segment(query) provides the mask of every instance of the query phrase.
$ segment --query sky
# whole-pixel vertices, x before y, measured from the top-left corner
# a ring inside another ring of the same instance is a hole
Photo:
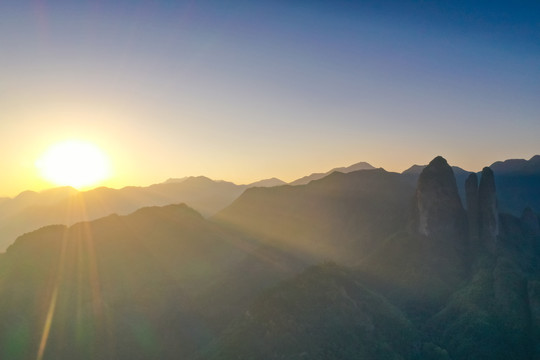
[[[0,196],[14,196],[25,189],[38,190],[53,186],[40,178],[34,162],[52,145],[65,140],[77,139],[98,145],[111,159],[112,177],[100,185],[114,187],[155,184],[168,178],[201,175],[243,184],[275,176],[288,182],[308,174],[364,161],[391,171],[402,171],[413,164],[424,164],[440,154],[453,164],[474,172],[500,159],[529,158],[540,152],[540,1],[338,1],[166,1],[162,0],[144,1],[12,1],[0,0]]]

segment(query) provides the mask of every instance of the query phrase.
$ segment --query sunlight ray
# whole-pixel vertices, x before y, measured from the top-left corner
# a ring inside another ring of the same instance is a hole
[[[39,346],[37,360],[42,360],[47,343],[54,315],[57,302],[58,291],[58,287],[56,287],[53,292],[49,306],[44,326],[43,332]]]
[[[58,294],[62,279],[65,266],[65,261],[67,249],[68,238],[68,234],[67,230],[66,230],[62,239],[61,250],[55,278],[53,285],[54,289],[51,296],[40,342],[37,355],[36,360],[42,360],[46,349],[52,325],[54,318],[58,298]]]

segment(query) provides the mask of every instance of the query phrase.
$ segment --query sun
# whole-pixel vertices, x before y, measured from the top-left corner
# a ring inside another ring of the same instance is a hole
[[[70,140],[53,145],[37,160],[35,164],[41,175],[44,179],[58,186],[71,186],[78,189],[89,187],[97,184],[110,177],[111,173],[110,161],[106,154],[98,147],[92,143],[76,140]]]

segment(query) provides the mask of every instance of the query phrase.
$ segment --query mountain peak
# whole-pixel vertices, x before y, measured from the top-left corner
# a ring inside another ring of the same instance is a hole
[[[284,185],[287,183],[275,177],[272,177],[272,178],[260,180],[249,184],[246,186],[251,187],[272,187],[277,186]]]
[[[372,165],[366,162],[359,162],[354,164],[347,167],[341,167],[335,168],[329,171],[327,174],[330,173],[337,171],[340,172],[344,172],[346,173],[361,170],[371,170],[376,168],[372,166]]]
[[[452,169],[443,157],[437,156],[424,168],[418,180],[418,184],[416,193],[417,215],[418,232],[423,235],[437,237],[461,237],[464,224],[462,224],[465,215],[459,195],[455,177]]]
[[[187,177],[177,178],[170,178],[163,182],[166,183],[179,183],[184,181],[189,178],[186,176]]]
[[[536,155],[532,157],[531,157],[528,162],[530,167],[537,169],[540,169],[540,155]]]
[[[348,173],[361,170],[371,170],[376,169],[372,165],[366,162],[359,162],[354,164],[347,167],[340,167],[334,168],[324,173],[312,173],[311,175],[305,176],[294,181],[289,184],[291,185],[304,185],[314,180],[320,179],[334,172]]]
[[[420,174],[425,167],[425,165],[421,165],[415,164],[410,167],[402,172],[402,174]]]
[[[481,178],[478,191],[479,195],[480,227],[480,235],[485,246],[492,250],[495,250],[497,236],[499,232],[498,213],[496,195],[496,191],[494,173],[492,169],[488,167],[484,167],[482,171]]]
[[[441,156],[437,156],[429,163],[429,167],[430,166],[449,167],[447,160],[443,157]]]
[[[503,161],[498,161],[494,163],[489,167],[498,174],[519,173],[540,173],[540,155],[535,155],[528,160],[522,159],[510,159]]]

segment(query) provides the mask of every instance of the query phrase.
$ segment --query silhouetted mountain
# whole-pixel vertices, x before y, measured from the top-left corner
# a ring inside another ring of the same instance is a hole
[[[413,175],[413,174],[420,175],[422,172],[427,166],[428,165],[417,165],[415,164],[410,167],[402,172],[402,174]],[[471,172],[456,166],[451,166],[452,169],[456,178],[467,175],[469,175]]]
[[[460,200],[452,170],[443,158],[437,157],[423,170],[419,178],[414,203],[413,219],[408,229],[395,234],[385,241],[353,271],[329,264],[311,269],[294,279],[263,293],[241,320],[234,323],[202,359],[287,359],[297,358],[330,359],[379,358],[460,360],[471,359],[537,359],[540,354],[540,219],[531,209],[526,209],[520,219],[506,214],[493,219],[497,198],[493,172],[488,167],[483,170],[479,185],[474,173],[468,180],[468,204],[468,211],[478,211],[478,216],[466,216]],[[473,256],[469,254],[467,220],[475,221],[481,237],[488,239],[478,243]]]
[[[335,168],[325,173],[314,173],[310,175],[300,178],[288,184],[293,185],[302,185],[307,184],[312,181],[320,179],[335,172],[347,173],[360,170],[368,170],[375,169],[373,166],[366,162],[360,162],[347,167],[341,167]]]
[[[462,200],[466,199],[465,198],[465,190],[464,186],[465,180],[472,173],[461,168],[456,166],[452,166],[452,167],[458,188],[458,191]],[[417,181],[419,176],[423,170],[427,165],[414,165],[402,172],[402,173],[410,182],[410,183],[415,185]]]
[[[496,174],[500,175],[504,175],[510,173],[514,174],[517,173],[527,174],[540,173],[540,155],[534,155],[531,159],[527,160],[523,159],[511,159],[503,161],[498,161],[492,164],[490,167]]]
[[[427,165],[420,165],[414,164],[409,168],[403,171],[402,174],[419,175]]]
[[[254,187],[270,187],[283,185],[287,183],[277,178],[273,177],[274,178],[265,179],[254,182],[249,184],[243,185],[238,185],[245,188]],[[182,178],[170,178],[165,181],[165,183],[178,183],[183,182],[188,179],[192,178],[194,177],[184,177]]]
[[[211,215],[228,205],[242,193],[246,187],[223,181],[216,182],[205,177],[189,177],[180,182],[167,182],[146,187],[127,187],[120,189],[112,189],[103,187],[84,192],[79,192],[71,188],[63,188],[47,190],[39,193],[33,192],[24,192],[15,198],[0,204],[0,250],[4,249],[14,241],[17,236],[49,224],[61,224],[70,225],[80,221],[91,220],[114,213],[121,214],[126,214],[145,206],[161,206],[180,202],[184,202],[195,208],[206,216]]]
[[[231,203],[246,189],[255,186],[260,187],[275,186],[285,184],[280,180],[275,178],[263,180],[247,185],[238,185],[225,181],[216,181],[202,176],[177,179],[169,179],[163,183],[153,185],[146,187],[127,187],[120,189],[114,189],[102,187],[83,192],[78,191],[70,187],[57,188],[38,192],[27,191],[20,194],[15,199],[7,199],[0,203],[0,251],[2,251],[14,241],[17,236],[49,224],[61,224],[70,225],[80,221],[88,221],[111,214],[127,214],[145,206],[160,206],[183,202],[194,208],[205,216],[211,216]]]
[[[50,226],[20,237],[0,259],[0,276],[2,280],[0,300],[0,355],[2,359],[35,359],[42,342],[47,342],[43,359],[171,359],[186,358],[211,340],[234,318],[242,314],[256,294],[266,287],[302,269],[302,265],[288,255],[259,244],[244,236],[213,224],[185,205],[172,205],[165,207],[144,208],[128,216],[113,215],[91,222],[79,223],[71,227]]]
[[[456,181],[452,168],[448,164],[445,159],[439,156],[432,160],[429,165],[425,167],[419,177],[415,199],[416,207],[416,212],[415,223],[417,227],[417,231],[420,235],[433,238],[436,241],[446,241],[448,237],[454,241],[465,238],[466,225],[465,224],[465,213],[458,193]]]
[[[171,178],[167,179],[164,183],[179,183],[184,181],[190,177],[184,177],[182,178]]]
[[[482,171],[478,192],[478,198],[479,204],[478,208],[479,212],[479,233],[482,246],[493,251],[496,249],[497,237],[499,234],[498,212],[497,199],[494,176],[493,171],[486,166]]]
[[[474,174],[467,180],[468,210],[478,214],[468,214],[469,228],[478,229],[479,235],[469,232],[469,247],[463,247],[462,222],[463,214],[456,202],[455,186],[450,183],[440,157],[434,160],[424,171],[420,177],[417,191],[418,218],[408,232],[394,235],[359,267],[362,280],[372,289],[377,291],[405,312],[416,326],[424,339],[447,351],[448,357],[455,360],[476,359],[537,359],[540,354],[540,294],[539,290],[540,264],[540,237],[536,229],[540,228],[538,217],[529,209],[524,212],[521,218],[496,213],[496,191],[493,172],[488,168],[484,168],[479,186]],[[435,198],[426,205],[418,201],[418,193],[427,188]],[[438,181],[438,186],[426,186],[425,173],[435,162],[439,164],[432,170],[440,175],[431,176],[431,185]],[[434,242],[429,238],[433,231],[438,231],[442,238]],[[436,218],[435,226],[429,226],[430,210]],[[428,213],[422,222],[422,209]],[[417,227],[421,236],[415,235]]]
[[[509,213],[518,216],[525,207],[530,207],[535,211],[540,212],[540,155],[537,155],[528,160],[519,159],[507,160],[503,162],[496,162],[489,167],[494,171],[498,197],[498,204],[500,211]]]
[[[40,192],[28,191],[24,191],[14,198],[5,198],[0,204],[0,219],[4,219],[30,206],[39,205],[44,206],[53,205],[67,197],[78,193],[78,191],[71,187],[62,187],[58,188],[50,189]]]
[[[387,172],[381,169],[356,171],[346,174],[335,172],[322,179],[313,181],[306,185],[290,186],[290,185],[271,188],[252,188],[247,190],[228,207],[215,216],[215,220],[243,229],[271,244],[308,258],[315,262],[325,258],[353,265],[374,248],[377,243],[404,226],[407,221],[410,204],[415,189],[402,179],[400,174]]]
[[[489,167],[494,173],[497,190],[498,200],[498,206],[500,211],[510,213],[516,216],[527,206],[538,212],[540,208],[540,167],[540,155],[535,155],[530,160],[518,159],[514,159],[495,162]],[[461,198],[465,201],[465,192],[464,183],[470,172],[454,166],[453,168]],[[423,165],[414,165],[402,173],[413,183],[416,183],[417,177],[425,166]]]
[[[247,187],[271,187],[284,185],[287,183],[277,178],[273,177],[273,178],[261,180],[248,184]]]
[[[468,263],[468,243],[467,218],[460,199],[453,170],[442,157],[437,157],[425,167],[419,177],[413,205],[412,218],[409,227],[381,242],[378,248],[359,265],[369,283],[394,302],[415,316],[426,316],[442,305],[467,277]]]

